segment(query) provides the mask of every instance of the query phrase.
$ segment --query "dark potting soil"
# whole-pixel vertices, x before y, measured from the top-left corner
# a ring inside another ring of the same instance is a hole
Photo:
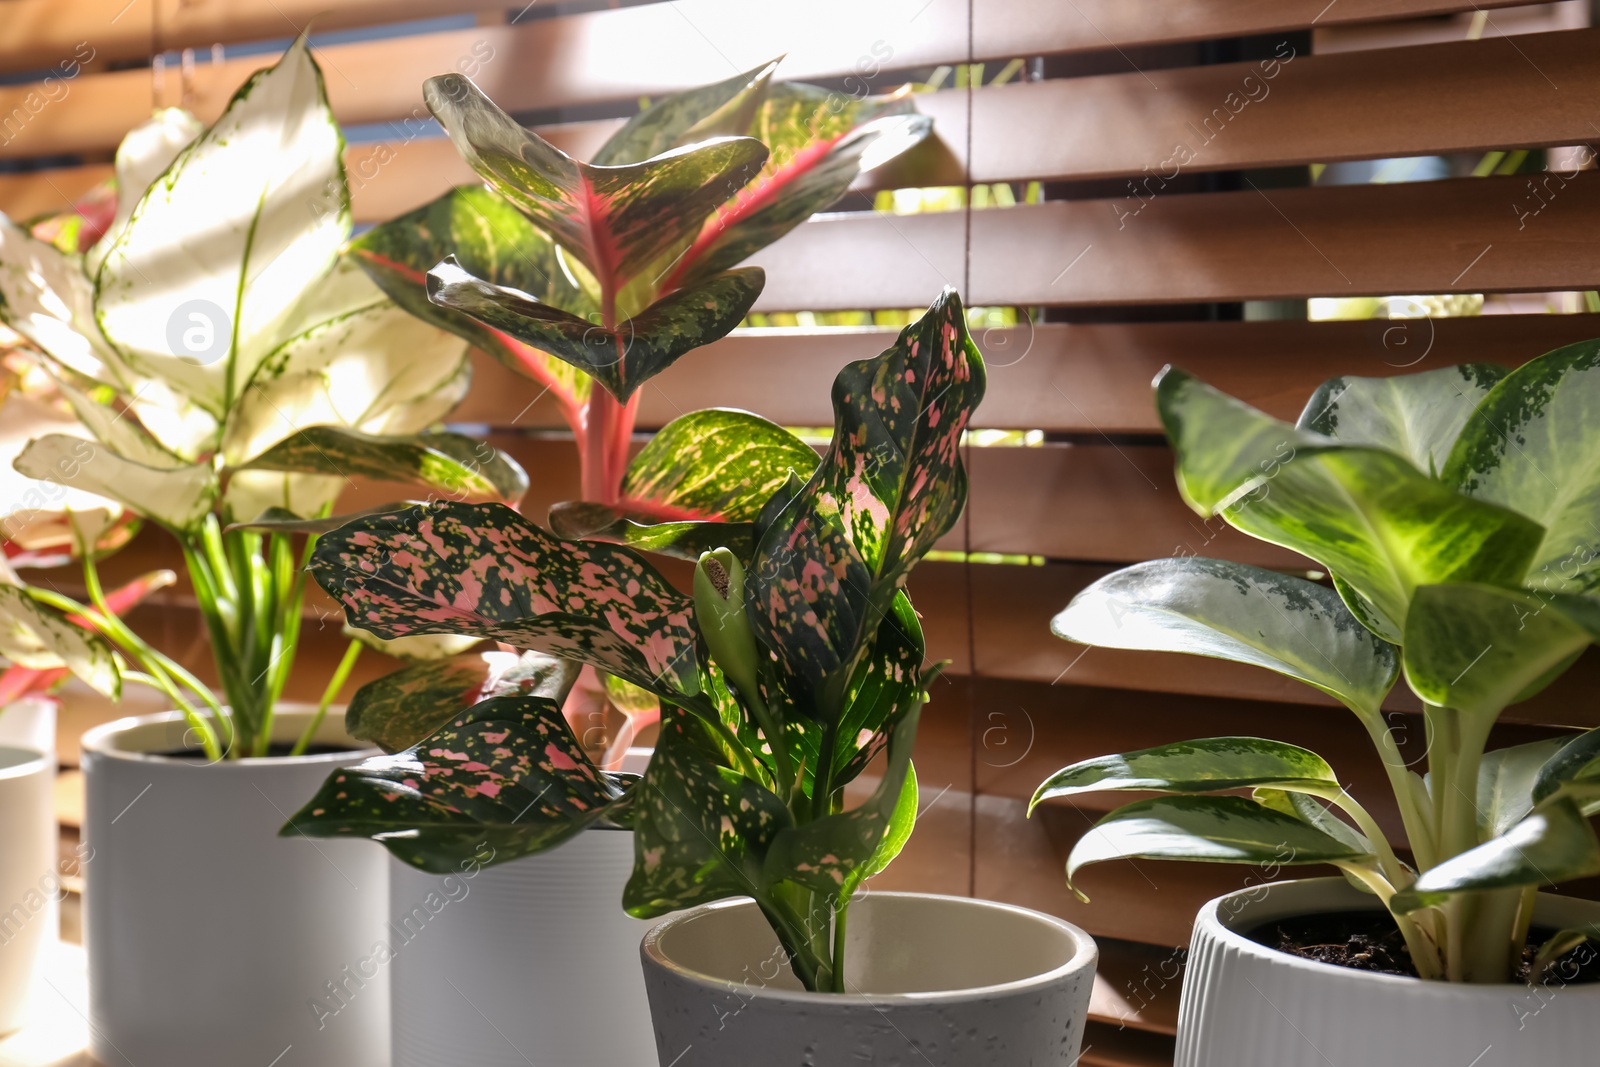
[[[1325,913],[1270,922],[1246,932],[1245,936],[1265,946],[1298,957],[1364,971],[1411,977],[1418,977],[1403,938],[1391,917],[1385,912],[1364,910]],[[1545,973],[1544,984],[1553,985],[1600,983],[1600,947],[1584,943],[1557,960]],[[1528,984],[1537,948],[1557,932],[1554,928],[1536,927],[1531,930],[1515,980]]]
[[[165,758],[202,762],[207,759],[203,750],[185,749],[153,753],[151,754]],[[302,755],[313,756],[348,753],[356,750],[345,746],[322,744],[314,744],[308,747]],[[273,758],[288,757],[294,746],[293,742],[273,743],[269,749],[269,756]]]

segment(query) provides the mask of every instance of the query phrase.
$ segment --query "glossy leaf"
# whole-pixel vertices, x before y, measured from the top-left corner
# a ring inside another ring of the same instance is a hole
[[[1257,803],[1299,819],[1320,830],[1358,852],[1373,853],[1372,843],[1363,833],[1339,818],[1310,793],[1265,787],[1252,789],[1251,796]],[[1370,893],[1371,889],[1358,879],[1347,879],[1358,888]]]
[[[1600,514],[1600,437],[1592,431],[1600,420],[1600,339],[1559,348],[1511,371],[1478,406],[1476,414],[1457,440],[1442,475],[1444,481],[1467,495],[1514,510],[1544,527],[1544,537],[1525,569],[1526,584],[1550,591],[1584,592],[1600,583],[1595,515]]]
[[[895,597],[867,655],[863,657],[847,690],[843,710],[837,727],[832,780],[836,786],[853,781],[888,744],[901,719],[922,706],[937,670],[924,671],[925,641],[919,618],[908,597],[902,592]],[[801,748],[808,769],[813,772],[821,760],[819,730],[809,729]]]
[[[611,167],[598,167],[578,162],[515,122],[464,77],[451,73],[424,82],[424,100],[470,166],[600,280],[602,291],[615,293],[665,252],[692,236],[708,214],[738,191],[766,161],[767,149],[751,138],[720,138],[677,149],[645,161]]]
[[[355,738],[372,742],[390,754],[416,745],[472,706],[493,698],[516,695],[539,696],[561,706],[577,677],[579,664],[535,652],[482,651],[416,663],[362,686],[351,698],[345,714],[346,730]]]
[[[645,919],[731,896],[761,893],[763,857],[775,836],[793,822],[783,802],[759,783],[727,767],[686,734],[701,729],[699,722],[681,713],[663,720],[660,740],[642,782],[633,814],[636,861],[622,901],[629,915]]]
[[[413,315],[449,330],[496,358],[501,364],[546,386],[571,412],[588,397],[589,380],[574,367],[464,313],[430,301],[426,274],[449,256],[468,274],[491,284],[531,295],[540,302],[580,316],[597,315],[599,310],[563,269],[556,245],[504,198],[485,186],[458,186],[421,208],[374,226],[351,243],[351,255],[390,298]]]
[[[669,519],[707,519],[750,523],[758,518],[766,502],[787,482],[791,471],[808,478],[818,464],[817,452],[792,433],[763,418],[745,411],[715,408],[692,412],[674,419],[656,433],[630,464],[623,480],[621,508]]]
[[[159,181],[146,191],[104,259],[96,279],[95,314],[103,332],[126,360],[144,374],[164,380],[215,415],[226,411],[295,317],[304,294],[332,266],[350,228],[349,199],[342,163],[344,142],[328,104],[321,74],[302,36],[276,65],[252,75],[234,96],[219,120],[179,155]],[[174,318],[192,313],[207,320],[217,355],[201,362],[174,352],[168,329]]]
[[[57,612],[38,603],[4,566],[0,564],[0,656],[12,664],[31,670],[47,670],[64,667],[99,693],[114,699],[120,695],[121,677],[112,649],[103,639],[76,625]]]
[[[1263,667],[1310,685],[1365,715],[1376,717],[1399,672],[1396,650],[1360,625],[1333,591],[1303,579],[1242,564],[1199,558],[1147,561],[1115,572],[1087,586],[1052,622],[1052,632],[1065,639],[1096,646],[1147,651],[1183,652]]]
[[[1482,834],[1486,837],[1496,837],[1504,833],[1530,813],[1538,797],[1533,790],[1541,771],[1562,747],[1562,738],[1551,738],[1486,752],[1479,766],[1476,805]]]
[[[453,873],[464,860],[480,857],[483,845],[491,846],[495,864],[547,849],[616,813],[629,801],[622,788],[590,763],[554,701],[539,696],[519,695],[494,698],[476,705],[414,747],[397,754],[374,757],[333,773],[313,798],[279,831],[282,836],[332,837],[363,836],[382,842],[399,860],[433,873]]]
[[[1426,702],[1482,715],[1497,715],[1505,706],[1532,695],[1555,679],[1585,647],[1600,636],[1600,602],[1568,594],[1538,594],[1483,585],[1458,584],[1417,588],[1406,627],[1403,660],[1408,685]]]
[[[126,460],[102,444],[60,434],[50,434],[32,441],[15,460],[15,468],[26,476],[109,498],[152,520],[176,531],[191,530],[211,509],[218,493],[214,472],[203,466],[186,466],[174,469],[155,469]]]
[[[347,479],[358,476],[385,481],[411,483],[461,497],[486,497],[514,504],[528,489],[527,475],[513,459],[471,436],[445,432],[435,432],[403,437],[366,434],[339,426],[313,426],[305,428],[245,464],[246,468],[331,474]]]
[[[924,316],[901,332],[894,345],[878,357],[846,365],[834,382],[835,429],[829,450],[805,487],[786,503],[759,540],[750,575],[752,619],[759,635],[825,718],[831,717],[849,675],[838,676],[867,646],[912,566],[954,523],[965,500],[967,480],[959,452],[961,436],[984,391],[984,365],[967,332],[959,297],[947,289]]]
[[[1420,472],[1435,477],[1444,467],[1454,444],[1479,403],[1509,371],[1495,364],[1463,364],[1424,372],[1380,378],[1338,377],[1323,383],[1312,396],[1298,422],[1300,428],[1324,435],[1346,445],[1369,446],[1384,449],[1408,459]]]
[[[771,154],[758,175],[735,197],[706,220],[689,251],[680,258],[666,284],[669,288],[688,283],[733,266],[782,237],[816,212],[825,210],[841,197],[858,176],[913,147],[932,131],[932,119],[915,113],[912,97],[872,98],[843,97],[836,91],[795,83],[774,85],[748,132],[768,146]]]
[[[679,147],[714,137],[748,134],[762,102],[767,98],[771,78],[780,60],[774,60],[723,81],[666,96],[640,111],[609,137],[591,160],[593,166],[615,166],[640,162]]]
[[[748,558],[753,548],[754,532],[751,524],[704,521],[682,521],[655,523],[641,523],[631,520],[615,509],[603,505],[574,501],[553,505],[549,515],[549,527],[557,536],[567,540],[598,540],[627,546],[634,549],[683,559],[697,560],[704,552],[725,546],[742,558]]]
[[[911,831],[905,819],[915,820],[917,784],[911,760],[920,708],[913,708],[896,726],[889,744],[884,774],[870,796],[856,807],[781,830],[772,841],[764,862],[764,885],[771,886],[787,881],[821,894],[828,900],[848,900],[855,888],[894,857],[879,854],[886,842],[896,853]]]
[[[1276,865],[1280,866],[1369,861],[1372,856],[1296,817],[1245,798],[1226,796],[1168,796],[1138,802],[1122,807],[1101,819],[1074,845],[1067,862],[1067,884],[1081,900],[1088,900],[1072,883],[1078,871],[1089,864],[1115,859],[1155,859]]]
[[[1420,908],[1442,904],[1457,892],[1550,885],[1600,873],[1600,840],[1572,799],[1557,798],[1537,807],[1533,812],[1503,834],[1423,872],[1412,888],[1395,896],[1392,908],[1401,915]]]
[[[350,622],[385,638],[431,633],[460,633],[497,640],[591,663],[671,700],[698,689],[698,668],[690,601],[634,553],[604,544],[560,541],[502,505],[445,503],[359,519],[319,539],[310,566],[320,584],[343,603]]]
[[[1158,407],[1178,455],[1180,487],[1204,514],[1220,508],[1229,523],[1253,536],[1301,552],[1328,567],[1353,614],[1380,637],[1399,644],[1412,591],[1420,585],[1448,582],[1518,583],[1542,537],[1542,530],[1521,515],[1462,496],[1422,474],[1396,454],[1376,449],[1340,446],[1269,417],[1177,371],[1169,371],[1158,382]]]
[[[723,337],[741,321],[760,293],[766,277],[759,267],[730,270],[669,294],[612,330],[542,302],[522,291],[494,285],[469,274],[451,257],[428,273],[428,295],[433,302],[471,316],[490,328],[557,357],[593,377],[619,400],[627,401],[640,386],[689,351]]]
[[[130,131],[118,146],[115,159],[116,206],[113,217],[98,243],[84,255],[85,267],[91,276],[97,271],[106,254],[117,241],[146,190],[166,171],[176,157],[202,133],[204,127],[193,115],[179,108],[162,108],[152,118]]]
[[[1175,743],[1132,752],[1080,761],[1055,773],[1037,789],[1030,803],[1030,810],[1044,800],[1103,790],[1149,790],[1177,793],[1206,793],[1232,789],[1263,787],[1322,795],[1337,795],[1341,788],[1331,767],[1318,754],[1290,744],[1253,737],[1221,737]]]
[[[1562,787],[1570,783],[1600,781],[1600,729],[1594,729],[1575,736],[1565,742],[1539,770],[1532,788],[1532,797],[1535,802],[1541,802],[1556,794]]]

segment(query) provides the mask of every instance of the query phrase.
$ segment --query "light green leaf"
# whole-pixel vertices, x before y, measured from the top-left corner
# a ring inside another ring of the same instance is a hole
[[[123,357],[141,373],[161,379],[215,415],[226,411],[293,321],[303,296],[327,273],[349,231],[349,201],[342,164],[343,138],[329,108],[320,72],[301,37],[275,66],[252,76],[233,97],[221,118],[176,158],[168,170],[146,192],[108,252],[96,278],[95,313],[102,330]],[[173,331],[183,342],[174,351]]]
[[[1252,737],[1221,737],[1174,743],[1141,750],[1082,761],[1058,771],[1039,786],[1030,802],[1029,812],[1043,800],[1103,790],[1151,790],[1174,793],[1206,793],[1240,788],[1269,787],[1324,796],[1340,794],[1341,788],[1331,767],[1317,753],[1289,744]]]
[[[93,318],[93,283],[84,275],[80,257],[64,253],[49,243],[35,238],[0,214],[0,319],[64,368],[104,384],[127,387],[134,377],[102,336]]]
[[[1544,533],[1533,522],[1512,512],[1453,492],[1393,453],[1365,447],[1345,447],[1273,419],[1175,370],[1158,380],[1158,406],[1178,457],[1179,480],[1186,496],[1203,514],[1220,509],[1230,524],[1261,539],[1303,553],[1327,567],[1354,615],[1383,639],[1399,644],[1412,591],[1419,585],[1469,580],[1508,585],[1519,582]]]
[[[1370,853],[1374,851],[1371,841],[1361,832],[1338,817],[1309,793],[1271,788],[1254,788],[1251,798],[1264,806],[1300,819],[1359,852]],[[1366,892],[1372,891],[1358,879],[1348,879],[1352,884]]]
[[[1403,665],[1409,687],[1425,702],[1482,715],[1497,715],[1506,705],[1529,697],[1554,680],[1600,633],[1600,602],[1568,594],[1539,594],[1478,584],[1425,585],[1416,590],[1405,630]]]
[[[1498,837],[1530,813],[1538,797],[1534,793],[1535,782],[1541,770],[1562,746],[1562,738],[1552,738],[1496,750],[1485,753],[1479,767],[1476,804],[1481,830],[1485,837]]]
[[[1600,841],[1573,800],[1559,797],[1540,806],[1505,833],[1423,872],[1412,888],[1393,897],[1392,908],[1402,915],[1418,908],[1442,904],[1457,892],[1549,885],[1600,873]]]
[[[1544,976],[1550,967],[1569,952],[1586,942],[1600,940],[1600,922],[1581,926],[1565,928],[1550,937],[1540,948],[1533,962],[1529,982],[1536,987],[1544,982]]]
[[[1074,845],[1067,862],[1067,884],[1082,901],[1089,899],[1072,884],[1077,872],[1089,864],[1116,859],[1152,859],[1257,864],[1290,865],[1370,861],[1372,856],[1292,815],[1237,796],[1169,796],[1140,801],[1120,808],[1101,819]]]
[[[32,441],[15,460],[15,468],[28,477],[55,483],[114,500],[143,516],[176,531],[191,530],[210,510],[218,491],[215,475],[206,466],[186,466],[174,469],[158,469],[137,464],[116,454],[108,446],[60,434],[50,434]]]
[[[767,98],[771,77],[780,60],[774,60],[719,82],[670,95],[643,109],[606,140],[590,161],[593,166],[616,166],[637,163],[679,147],[714,137],[748,134],[763,101]]]
[[[331,474],[346,478],[357,476],[420,485],[460,497],[491,498],[514,504],[528,488],[527,475],[515,461],[481,441],[465,435],[443,432],[404,436],[377,436],[335,426],[313,426],[302,429],[244,465],[249,468],[290,472]]]
[[[673,519],[708,519],[735,522],[754,522],[769,499],[787,482],[791,470],[806,479],[818,465],[817,451],[790,432],[750,412],[717,408],[694,411],[673,420],[660,430],[632,461],[623,479],[621,508]]]
[[[1086,644],[1134,650],[1182,652],[1264,667],[1319,689],[1364,715],[1377,715],[1399,672],[1395,649],[1360,625],[1333,591],[1299,578],[1241,564],[1200,558],[1149,561],[1106,575],[1082,591],[1051,623],[1057,636]]]
[[[1434,477],[1443,469],[1456,440],[1478,404],[1509,371],[1495,364],[1463,364],[1424,372],[1380,378],[1338,377],[1323,383],[1312,396],[1298,422],[1299,428],[1327,436],[1345,445],[1371,446],[1391,451],[1409,460],[1420,472]]]
[[[1509,373],[1484,400],[1455,444],[1442,475],[1444,482],[1473,497],[1509,508],[1542,525],[1545,535],[1527,566],[1525,584],[1551,591],[1583,592],[1600,584],[1600,454],[1600,378],[1600,340],[1591,340],[1552,351]]]

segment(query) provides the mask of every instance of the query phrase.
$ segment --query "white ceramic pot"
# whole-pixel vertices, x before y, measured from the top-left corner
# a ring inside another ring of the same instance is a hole
[[[0,709],[0,746],[37,750],[42,753],[54,753],[56,749],[56,732],[58,717],[58,704],[54,698],[46,696],[30,696],[16,701]]]
[[[1593,1063],[1600,1044],[1600,984],[1561,986],[1451,984],[1360,971],[1287,955],[1252,941],[1242,933],[1280,919],[1328,912],[1372,909],[1377,902],[1337,877],[1271,883],[1209,901],[1196,920],[1183,987],[1175,1067],[1434,1067],[1520,1067]],[[1600,920],[1600,903],[1541,894],[1534,924],[1558,927]]]
[[[388,943],[392,948],[394,1067],[625,1067],[645,1067],[656,1049],[642,977],[637,964],[638,945],[651,923],[626,916],[621,898],[634,862],[633,832],[594,828],[546,853],[483,869],[467,863],[459,874],[431,875],[392,860]],[[649,750],[630,750],[622,769],[642,773]]]
[[[386,928],[388,858],[368,842],[279,838],[278,829],[321,785],[331,771],[372,754],[345,735],[340,711],[330,711],[314,739],[318,745],[352,746],[350,751],[301,757],[244,759],[215,764],[171,754],[191,749],[184,720],[177,712],[121,720],[87,732],[81,745],[85,782],[85,940],[89,958],[91,1054],[105,1067],[388,1067],[389,974],[364,966]],[[275,716],[274,739],[291,742],[307,725],[309,713],[284,709]]]
[[[974,899],[922,894],[873,892],[855,901],[850,908],[845,952],[848,994],[806,993],[791,972],[777,940],[753,901],[739,898],[707,904],[661,922],[646,936],[641,949],[661,1067],[805,1067],[871,1063],[877,1067],[1071,1067],[1078,1062],[1098,952],[1089,935],[1062,920],[1015,906]]]
[[[53,752],[0,746],[0,1035],[20,1028],[26,1020],[29,995],[44,950],[59,937],[58,904],[61,892],[57,855],[59,838],[54,814],[53,785],[56,765]]]

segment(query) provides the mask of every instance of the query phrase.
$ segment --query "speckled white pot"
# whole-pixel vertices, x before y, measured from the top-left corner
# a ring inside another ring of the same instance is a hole
[[[393,946],[393,1067],[645,1067],[656,1050],[643,980],[636,962],[639,942],[651,925],[622,911],[622,894],[634,864],[634,835],[630,830],[590,829],[548,852],[480,870],[469,862],[456,874],[434,876],[391,860],[389,944]],[[649,749],[630,749],[620,769],[641,774],[649,761]]]
[[[1272,883],[1209,901],[1197,917],[1183,987],[1175,1067],[1492,1067],[1593,1063],[1600,1044],[1600,984],[1576,986],[1464,985],[1369,973],[1294,957],[1260,945],[1239,933],[1282,918],[1373,907],[1376,901],[1337,877]],[[1600,903],[1541,894],[1535,923],[1558,927],[1600,920]]]
[[[161,754],[193,747],[181,715],[173,712],[121,720],[85,733],[81,747],[85,783],[85,938],[90,970],[90,1053],[106,1067],[389,1067],[389,971],[370,962],[373,947],[386,930],[388,861],[385,851],[367,842],[280,838],[277,831],[334,771],[377,751],[357,750],[292,758],[253,758],[215,764]],[[307,713],[280,709],[274,721],[274,739],[291,741],[306,727]],[[331,709],[314,739],[320,744],[355,745],[342,728],[343,713]]]
[[[859,1063],[883,1067],[1068,1067],[1078,1062],[1098,953],[1089,935],[1062,920],[1015,906],[974,899],[922,894],[875,892],[856,900],[850,908],[846,952],[849,994],[806,993],[791,973],[776,938],[752,900],[734,899],[701,906],[662,922],[650,931],[641,948],[661,1067],[831,1067]]]
[[[55,754],[17,747],[0,746],[0,1035],[24,1026],[33,981],[44,949],[58,937],[58,903],[61,893],[57,856],[58,838],[53,799]]]

